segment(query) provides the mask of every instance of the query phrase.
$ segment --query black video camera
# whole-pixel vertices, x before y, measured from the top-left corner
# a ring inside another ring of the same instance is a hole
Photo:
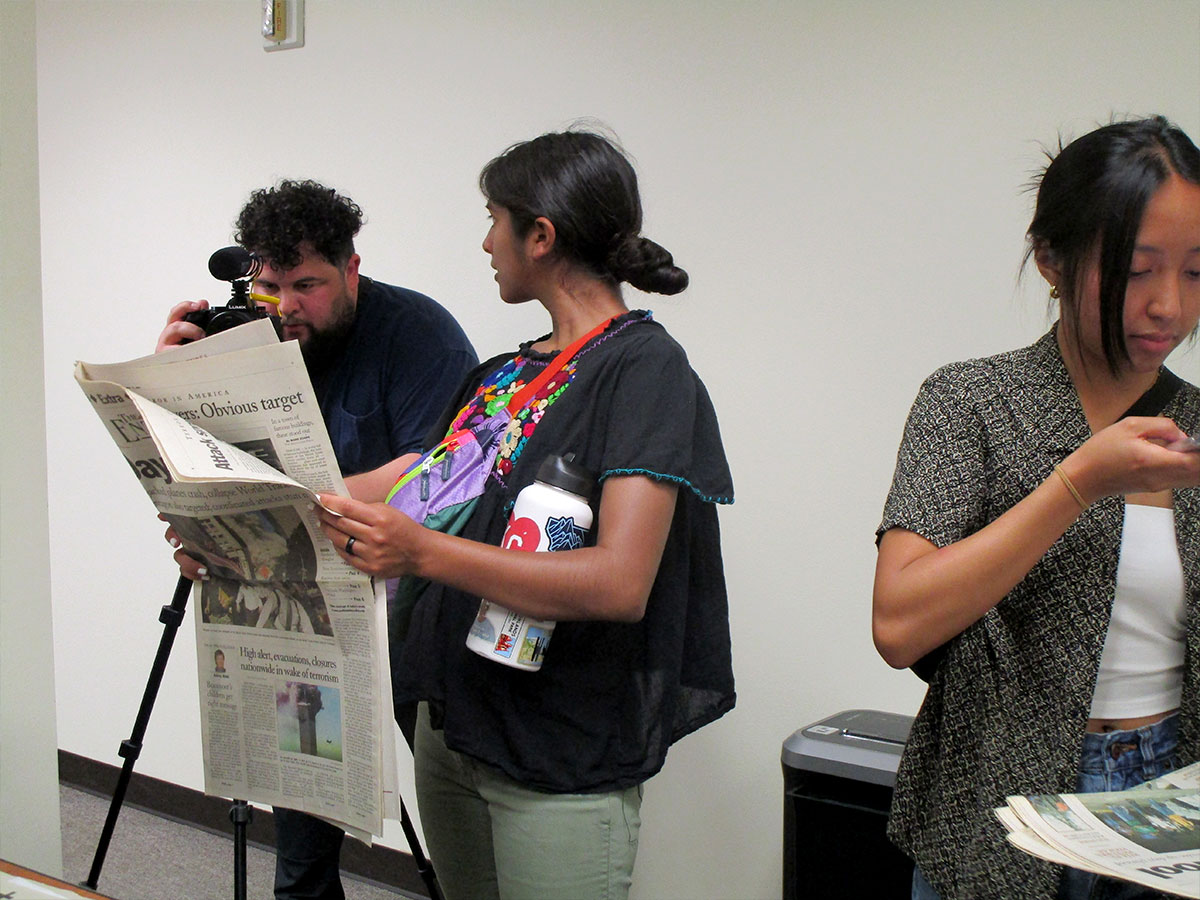
[[[278,334],[280,330],[278,319],[252,302],[249,292],[249,285],[262,269],[262,260],[242,247],[235,245],[220,249],[211,255],[208,265],[210,273],[217,279],[231,282],[231,298],[226,306],[194,311],[186,314],[183,320],[200,326],[207,336],[265,317],[270,317]]]

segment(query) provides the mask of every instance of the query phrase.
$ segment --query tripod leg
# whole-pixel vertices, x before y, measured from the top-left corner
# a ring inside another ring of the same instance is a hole
[[[444,900],[432,865],[424,854],[418,837],[402,799],[400,803],[401,823],[402,829],[406,837],[415,864],[420,875],[428,888],[430,900]]]
[[[245,800],[235,799],[229,814],[230,818],[234,825],[234,900],[247,900],[247,827],[252,819],[252,809]]]
[[[164,628],[130,738],[121,744],[119,754],[124,760],[88,878],[83,884],[87,888],[95,890],[108,848],[135,763],[142,749],[142,741],[171,650],[176,632],[183,619],[192,582],[181,574],[171,604],[161,608],[159,618]]]

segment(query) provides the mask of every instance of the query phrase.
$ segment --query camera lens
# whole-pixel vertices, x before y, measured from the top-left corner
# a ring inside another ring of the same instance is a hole
[[[205,326],[206,335],[212,335],[251,321],[260,316],[254,311],[237,308],[219,308],[214,310]]]

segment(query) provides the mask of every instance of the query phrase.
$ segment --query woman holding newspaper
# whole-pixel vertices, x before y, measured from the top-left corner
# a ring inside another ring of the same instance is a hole
[[[889,829],[891,838],[916,861],[913,897],[1136,897],[1140,888],[1058,869],[1008,847],[992,812],[1008,795],[1125,789],[1196,759],[1200,739],[1200,454],[1185,433],[1200,431],[1200,391],[1172,375],[1162,364],[1200,321],[1200,152],[1187,136],[1160,117],[1105,125],[1060,149],[1040,178],[1027,250],[1060,306],[1060,319],[1046,336],[1025,349],[947,366],[926,380],[911,410],[878,537],[872,630],[879,653],[894,667],[913,667],[931,683],[900,767]]]
[[[475,507],[458,537],[424,527],[381,501],[412,458],[347,481],[356,500],[326,496],[325,531],[346,560],[372,576],[418,576],[431,582],[416,602],[406,640],[393,648],[397,699],[422,699],[414,747],[420,812],[434,865],[449,898],[622,897],[628,894],[637,847],[642,783],[661,768],[670,743],[724,714],[734,703],[726,601],[715,504],[732,501],[732,486],[710,400],[681,348],[648,313],[627,308],[619,284],[668,295],[684,289],[688,277],[665,249],[643,237],[636,175],[622,152],[600,135],[567,131],[515,145],[484,167],[480,180],[491,224],[484,242],[504,303],[539,302],[550,315],[550,333],[479,365],[426,443],[430,446],[506,404],[512,416]],[[580,549],[528,554],[500,547],[514,500],[549,456],[569,453],[596,478],[595,523]],[[520,671],[475,654],[465,644],[483,597],[520,615],[559,622],[540,671]],[[507,403],[542,371],[561,365],[527,405]]]

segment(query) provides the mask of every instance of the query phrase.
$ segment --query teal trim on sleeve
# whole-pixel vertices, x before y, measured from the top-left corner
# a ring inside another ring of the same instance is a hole
[[[634,469],[614,469],[604,472],[598,480],[601,484],[611,476],[638,475],[648,477],[654,480],[672,482],[676,484],[686,486],[704,502],[727,505],[732,505],[734,501],[733,496],[723,497],[715,497],[706,495],[701,492],[687,479],[677,476],[659,473],[644,469]]]

